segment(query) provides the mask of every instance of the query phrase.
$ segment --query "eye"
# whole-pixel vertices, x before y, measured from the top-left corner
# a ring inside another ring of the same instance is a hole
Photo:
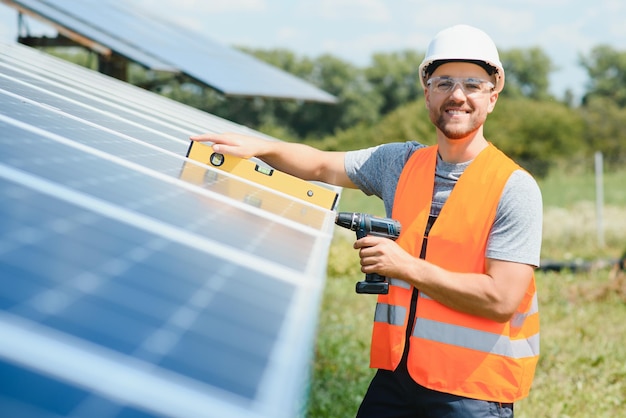
[[[481,86],[482,84],[481,80],[468,79],[463,82],[465,91],[470,92],[478,92],[482,90]]]
[[[451,80],[447,79],[442,79],[437,82],[436,81],[435,87],[440,90],[443,91],[447,91],[453,88],[454,84],[455,83]]]

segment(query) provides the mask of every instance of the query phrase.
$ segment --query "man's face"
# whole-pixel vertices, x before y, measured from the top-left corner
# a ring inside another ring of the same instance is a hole
[[[456,80],[472,79],[489,81],[493,83],[494,79],[481,67],[475,64],[462,62],[450,62],[439,66],[429,78],[442,77],[434,80],[446,80],[451,79],[455,85],[450,92],[437,91],[432,84],[425,91],[426,103],[432,123],[449,139],[463,139],[477,131],[484,123],[488,114],[492,112],[498,97],[498,93],[493,92],[488,83],[482,83],[480,92],[469,89],[464,89],[461,83],[455,83]]]

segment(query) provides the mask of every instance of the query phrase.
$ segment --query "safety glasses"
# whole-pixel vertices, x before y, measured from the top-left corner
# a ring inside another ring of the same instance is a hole
[[[426,85],[435,93],[449,93],[455,90],[457,85],[460,85],[465,94],[468,95],[484,93],[488,92],[494,89],[494,84],[490,81],[477,78],[461,78],[447,77],[433,77],[426,81]]]

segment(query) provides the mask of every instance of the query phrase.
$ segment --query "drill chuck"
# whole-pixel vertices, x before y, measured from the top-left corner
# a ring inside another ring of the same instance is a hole
[[[360,214],[351,212],[340,212],[337,213],[335,222],[338,226],[355,231],[357,223],[358,223],[357,219]]]

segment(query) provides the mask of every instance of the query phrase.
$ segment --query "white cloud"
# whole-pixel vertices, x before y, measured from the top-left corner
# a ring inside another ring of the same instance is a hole
[[[572,0],[510,0],[506,3],[509,5],[513,5],[516,4],[528,8],[532,8],[540,6],[544,8],[557,7],[572,7]]]
[[[623,21],[614,21],[607,27],[610,37],[614,40],[619,40],[616,43],[618,48],[626,48],[626,26]]]
[[[285,26],[277,29],[276,34],[276,40],[281,43],[286,42],[290,43],[295,42],[299,39],[302,39],[304,36],[303,32],[297,28],[289,26]]]
[[[440,3],[427,5],[414,12],[414,22],[416,27],[423,31],[428,30],[431,38],[440,30],[453,25],[462,23],[476,26],[489,34],[497,45],[509,45],[514,44],[516,39],[520,39],[520,34],[532,33],[532,29],[535,24],[535,18],[532,12],[527,10],[516,10],[510,7],[494,6],[486,7],[478,7],[475,2],[451,5],[451,3],[447,5]]]
[[[391,15],[385,2],[380,0],[302,0],[298,7],[300,13],[307,15],[312,18],[319,18],[327,20],[363,20],[369,22],[387,22],[391,20]]]
[[[148,11],[155,15],[169,20],[172,22],[197,32],[206,32],[207,19],[220,14],[232,13],[236,14],[257,13],[266,11],[268,7],[266,0],[214,0],[210,1],[196,0],[158,1],[149,0],[130,0],[128,3],[138,9]],[[174,10],[171,9],[174,3]]]
[[[618,13],[623,12],[626,10],[626,6],[623,0],[606,0],[606,2],[605,2],[607,10],[614,13]]]
[[[322,48],[332,54],[340,58],[350,57],[351,61],[358,65],[367,65],[372,55],[377,52],[382,52],[397,51],[403,49],[408,48],[407,39],[397,33],[387,32],[379,33],[364,35],[345,40],[329,39],[323,40],[321,44]]]
[[[566,49],[574,51],[579,50],[586,50],[594,45],[594,41],[584,35],[583,30],[585,23],[583,20],[569,22],[551,26],[543,31],[542,35],[545,40],[544,47],[558,50],[562,50]]]
[[[204,13],[213,13],[244,12],[256,12],[268,9],[266,0],[214,0],[210,1],[198,0],[178,0],[175,2],[156,2],[153,0],[131,0],[131,2],[147,10],[151,10],[156,12],[163,16],[178,15],[182,14],[187,15],[200,15]],[[171,9],[174,3],[175,11],[173,14]]]
[[[626,3],[622,0],[605,0],[605,4],[603,10],[600,11],[599,21],[604,22],[603,27],[605,31],[604,40],[602,43],[607,43],[618,48],[626,48],[626,26],[624,23],[624,19],[626,15]]]
[[[225,31],[217,32],[212,28],[211,24],[222,15],[231,14],[226,20],[233,22],[233,26],[237,25],[237,17],[246,15],[253,16],[255,19],[268,9],[268,2],[273,0],[214,0],[210,1],[196,0],[166,0],[128,0],[122,4],[122,9],[127,8],[140,12],[147,12],[193,31],[204,34],[225,44],[253,45],[249,40],[255,41],[254,33],[247,27],[227,35]],[[17,38],[17,13],[12,7],[7,7],[0,2],[0,41],[11,42]],[[26,20],[33,35],[41,35],[54,36],[56,32],[52,26],[39,23],[36,19],[27,17]]]

